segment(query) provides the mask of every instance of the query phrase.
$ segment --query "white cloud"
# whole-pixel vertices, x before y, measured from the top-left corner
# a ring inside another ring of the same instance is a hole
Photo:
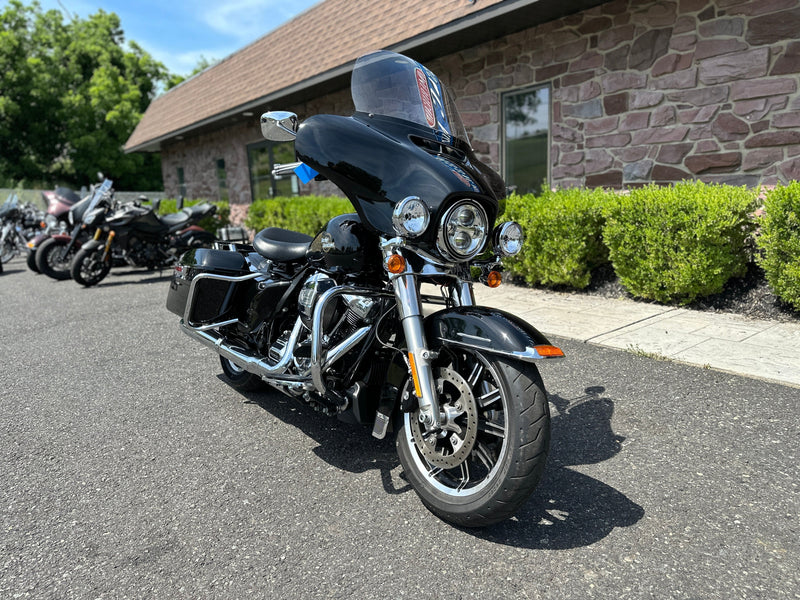
[[[286,2],[286,0],[234,0],[223,3],[215,2],[203,3],[199,8],[203,20],[214,30],[222,34],[233,37],[243,44],[254,40],[271,31],[302,11],[314,4],[316,0],[307,0],[303,2]]]

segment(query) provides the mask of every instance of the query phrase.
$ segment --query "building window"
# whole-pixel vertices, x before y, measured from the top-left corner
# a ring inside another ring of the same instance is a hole
[[[549,175],[548,168],[550,113],[550,88],[545,86],[507,93],[502,96],[503,115],[504,165],[506,185],[515,187],[519,194],[540,192]]]
[[[229,194],[227,184],[226,172],[224,159],[221,158],[216,160],[216,172],[218,187],[220,201],[229,201]]]
[[[186,189],[184,171],[183,167],[178,167],[177,172],[179,191],[179,196],[186,198],[187,193]]]
[[[295,162],[294,142],[283,142],[279,143],[267,141],[248,146],[248,158],[252,197],[252,201],[279,196],[295,196],[299,194],[298,178],[294,175],[277,178],[271,176],[274,164],[283,164]]]

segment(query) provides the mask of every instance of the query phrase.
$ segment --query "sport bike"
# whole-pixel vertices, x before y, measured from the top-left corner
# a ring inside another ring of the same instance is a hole
[[[95,231],[94,238],[81,246],[70,263],[70,275],[75,281],[87,287],[95,285],[105,278],[114,264],[120,264],[151,269],[173,266],[183,252],[193,247],[210,246],[215,240],[215,236],[195,224],[201,220],[215,213],[217,206],[205,203],[185,208],[174,214],[158,216],[152,207],[144,207],[138,202],[116,206],[109,210],[98,208],[88,211],[83,218],[84,226]]]
[[[478,282],[494,287],[501,283],[502,258],[520,252],[524,233],[514,221],[494,225],[505,189],[502,179],[475,157],[452,98],[437,77],[424,66],[402,55],[382,51],[361,57],[353,67],[351,89],[355,110],[353,116],[315,115],[300,123],[292,112],[270,112],[261,117],[262,133],[273,142],[293,140],[298,163],[275,167],[276,175],[294,170],[304,181],[322,177],[337,185],[350,200],[356,212],[335,217],[314,237],[270,226],[255,235],[252,245],[230,244],[188,251],[174,270],[166,307],[181,317],[181,329],[219,354],[224,378],[239,391],[253,390],[264,382],[331,415],[369,425],[377,439],[393,432],[402,468],[422,502],[439,517],[461,526],[484,526],[511,517],[531,495],[544,469],[550,438],[549,405],[536,362],[564,355],[530,324],[507,312],[477,305],[473,287]]]
[[[73,258],[82,245],[93,238],[94,229],[88,227],[84,220],[85,215],[97,209],[105,211],[110,209],[114,204],[112,181],[106,178],[102,183],[92,187],[90,194],[70,207],[67,213],[67,221],[71,230],[53,234],[41,243],[35,251],[35,257],[36,267],[39,272],[57,280],[65,280],[70,278],[70,265]]]

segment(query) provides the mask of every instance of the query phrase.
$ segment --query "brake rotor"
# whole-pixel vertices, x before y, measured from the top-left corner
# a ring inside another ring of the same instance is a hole
[[[478,430],[478,416],[476,400],[466,380],[457,372],[447,368],[437,368],[436,385],[439,397],[440,409],[445,416],[445,421],[441,429],[426,431],[419,420],[419,409],[411,415],[410,424],[417,449],[431,466],[447,469],[457,468],[468,457],[476,442]]]

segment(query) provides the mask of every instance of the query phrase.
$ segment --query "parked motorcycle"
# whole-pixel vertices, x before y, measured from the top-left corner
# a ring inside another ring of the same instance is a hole
[[[12,192],[0,208],[0,263],[6,263],[16,256],[27,250],[27,242],[39,229],[44,213],[31,204],[20,204],[17,194]]]
[[[439,79],[423,65],[398,54],[382,51],[359,58],[354,67],[351,90],[356,112],[351,116],[315,115],[300,125],[292,112],[265,113],[261,119],[263,136],[274,141],[294,140],[298,164],[275,167],[276,175],[293,170],[305,178],[324,177],[340,187],[357,211],[336,217],[315,237],[273,227],[257,233],[252,244],[219,244],[219,248],[188,251],[173,272],[166,308],[180,316],[182,331],[219,353],[224,377],[238,391],[254,390],[262,381],[329,414],[371,425],[374,437],[383,438],[393,430],[400,460],[408,479],[425,506],[441,518],[461,526],[484,526],[511,517],[531,495],[544,469],[550,438],[550,415],[544,387],[535,362],[564,355],[537,330],[512,314],[476,305],[473,284],[478,281],[495,288],[501,281],[502,257],[519,253],[523,240],[522,227],[510,221],[493,227],[505,189],[501,178],[475,157],[454,103]],[[422,282],[440,287],[441,296],[421,292]],[[435,313],[422,306],[439,305]]]
[[[83,219],[84,225],[95,230],[96,234],[92,240],[82,245],[73,258],[70,267],[70,274],[75,281],[87,287],[95,285],[104,279],[109,272],[115,258],[122,264],[151,269],[173,266],[187,249],[212,245],[215,240],[215,236],[195,224],[216,212],[216,205],[205,203],[185,208],[179,212],[159,217],[152,207],[144,207],[138,203],[121,205],[111,212],[98,208],[87,212]]]
[[[36,263],[36,254],[42,243],[53,235],[66,233],[69,229],[68,216],[70,208],[81,200],[80,196],[70,188],[64,187],[56,187],[55,190],[42,191],[42,197],[47,207],[43,222],[44,226],[38,234],[28,241],[27,245],[29,250],[27,258],[27,267],[36,272],[40,272]]]
[[[107,211],[113,204],[112,180],[106,179],[99,185],[93,186],[90,194],[80,201],[70,207],[68,211],[68,221],[71,228],[71,233],[58,233],[52,235],[41,243],[36,252],[36,267],[41,273],[58,280],[70,279],[70,265],[74,256],[81,246],[92,238],[94,231],[84,223],[84,216],[99,207]]]

